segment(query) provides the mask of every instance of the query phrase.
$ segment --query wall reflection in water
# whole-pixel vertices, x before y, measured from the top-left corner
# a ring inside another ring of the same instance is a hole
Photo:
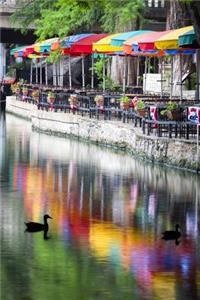
[[[2,155],[1,164],[1,178],[6,179],[6,183],[2,186],[1,193],[4,200],[3,213],[3,227],[6,233],[6,237],[3,241],[5,246],[14,247],[17,254],[22,261],[21,247],[31,250],[32,263],[53,276],[58,276],[58,283],[64,296],[69,294],[70,299],[76,299],[77,295],[75,289],[81,291],[84,285],[78,278],[86,277],[87,295],[84,299],[98,291],[103,298],[109,291],[113,300],[119,290],[126,299],[132,299],[133,293],[140,299],[184,299],[189,294],[192,299],[197,299],[200,294],[199,235],[199,210],[200,181],[197,175],[140,162],[122,154],[117,154],[106,149],[32,132],[25,121],[19,120],[12,117],[7,117],[6,138],[1,139],[6,151],[6,157]],[[25,219],[38,221],[47,211],[52,217],[49,233],[52,238],[45,243],[39,235],[21,236],[22,223]],[[181,224],[182,236],[178,247],[175,243],[161,240],[161,232],[168,228],[173,229],[176,223]],[[33,285],[40,271],[29,273],[28,285],[31,279]],[[71,281],[69,291],[64,290],[63,283],[66,279]],[[51,291],[56,288],[55,283],[48,278]],[[90,280],[94,280],[94,286],[87,286]],[[106,271],[101,279],[102,265]],[[48,299],[45,295],[35,299]],[[118,279],[113,283],[113,273]],[[51,259],[51,266],[48,265],[48,259]],[[50,253],[54,249],[53,259]],[[67,270],[71,271],[73,276],[68,274]],[[13,224],[18,224],[17,230]],[[115,286],[115,292],[111,286]]]

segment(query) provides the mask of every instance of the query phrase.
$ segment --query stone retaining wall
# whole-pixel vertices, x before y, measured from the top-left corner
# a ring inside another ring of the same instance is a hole
[[[33,129],[49,134],[52,134],[60,136],[73,137],[92,142],[97,144],[101,144],[127,151],[142,158],[168,165],[194,170],[200,169],[200,162],[197,163],[197,149],[196,142],[184,140],[176,139],[160,138],[152,136],[151,137],[143,135],[139,128],[134,128],[132,124],[124,124],[118,121],[99,121],[95,119],[91,119],[84,117],[78,115],[60,112],[50,112],[39,110],[37,110],[35,106],[15,100],[15,97],[7,97],[7,105],[6,110],[9,112],[31,120]]]

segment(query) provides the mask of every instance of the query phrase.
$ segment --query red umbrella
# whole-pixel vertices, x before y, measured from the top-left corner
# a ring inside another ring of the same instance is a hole
[[[82,55],[82,82],[83,88],[85,87],[84,70],[84,54],[92,54],[92,44],[107,36],[109,34],[102,33],[104,34],[91,34],[85,37],[81,38],[74,42],[72,42],[70,47],[68,48],[63,48],[62,50],[62,54],[65,55],[75,55],[77,56]],[[92,58],[92,85],[91,83],[93,89],[93,74],[93,56]],[[71,76],[71,70],[70,59],[69,62],[69,76]],[[71,85],[71,78],[70,80],[70,87]]]
[[[150,33],[143,38],[141,38],[138,42],[139,49],[143,51],[154,50],[156,49],[155,45],[155,41],[162,36],[168,32],[170,31],[163,31],[161,32],[156,32]]]

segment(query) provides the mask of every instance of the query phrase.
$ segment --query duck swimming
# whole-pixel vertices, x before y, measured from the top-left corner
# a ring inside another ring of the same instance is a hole
[[[178,240],[181,236],[180,228],[179,224],[176,224],[175,229],[177,230],[173,231],[174,230],[170,231],[166,231],[161,234],[163,234],[162,239],[167,240]]]
[[[46,233],[48,230],[48,225],[47,220],[48,218],[51,219],[53,218],[51,217],[47,214],[45,214],[43,218],[44,220],[44,224],[33,222],[29,222],[24,224],[27,226],[26,231],[32,232],[43,231],[43,229]]]

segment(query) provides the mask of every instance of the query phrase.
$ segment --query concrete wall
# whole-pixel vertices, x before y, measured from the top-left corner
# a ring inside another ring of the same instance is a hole
[[[196,142],[176,139],[158,138],[153,136],[149,137],[142,134],[140,128],[134,128],[132,124],[124,124],[118,121],[100,121],[67,113],[56,112],[49,112],[38,110],[33,105],[17,101],[12,97],[7,97],[7,111],[29,119],[32,123],[32,127],[36,130],[46,133],[60,136],[73,137],[84,140],[93,142],[97,144],[101,144],[127,151],[133,154],[137,154],[140,158],[151,160],[151,161],[193,170],[197,170],[197,151]],[[198,169],[200,169],[200,162],[198,162]]]

